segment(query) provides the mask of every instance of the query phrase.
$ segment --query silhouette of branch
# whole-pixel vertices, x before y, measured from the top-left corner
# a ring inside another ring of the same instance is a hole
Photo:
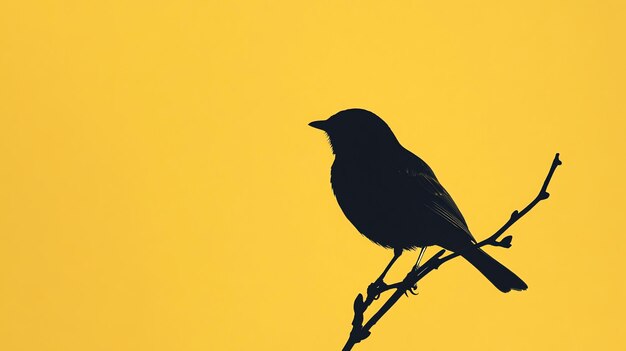
[[[348,339],[342,351],[350,351],[355,344],[367,338],[371,334],[370,330],[399,299],[410,290],[411,294],[418,281],[434,270],[439,268],[443,264],[461,255],[467,250],[487,246],[495,246],[507,248],[511,248],[512,237],[510,235],[498,240],[510,227],[541,201],[548,199],[550,195],[546,190],[557,167],[562,164],[558,152],[555,156],[547,176],[537,196],[521,211],[514,210],[508,221],[497,231],[493,235],[462,250],[443,256],[447,250],[440,250],[422,265],[416,269],[412,269],[402,281],[387,286],[378,290],[369,288],[365,300],[363,295],[359,293],[354,302],[354,317],[352,323],[352,329]],[[371,304],[383,291],[395,289],[394,292],[378,311],[364,324],[364,313]]]

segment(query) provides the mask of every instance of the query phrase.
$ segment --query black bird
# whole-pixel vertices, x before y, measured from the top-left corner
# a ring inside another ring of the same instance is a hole
[[[369,111],[361,109],[348,109],[337,113],[326,120],[310,122],[309,126],[326,131],[335,159],[331,169],[331,185],[339,205],[345,215],[359,232],[375,243],[384,247],[394,249],[394,256],[376,282],[384,286],[383,278],[403,251],[421,248],[416,267],[420,261],[427,246],[437,245],[453,252],[462,250],[462,256],[481,272],[488,280],[502,292],[528,289],[524,281],[481,249],[471,247],[476,242],[457,206],[426,163],[401,145],[389,127],[380,117]]]

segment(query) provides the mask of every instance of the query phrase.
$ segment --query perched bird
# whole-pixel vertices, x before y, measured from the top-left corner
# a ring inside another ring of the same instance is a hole
[[[481,249],[473,247],[476,242],[457,206],[426,163],[401,145],[387,124],[374,113],[361,109],[348,109],[337,113],[326,120],[310,122],[310,126],[324,131],[328,136],[335,158],[331,170],[331,185],[338,203],[344,214],[359,232],[377,244],[394,250],[394,256],[376,282],[382,285],[384,276],[404,250],[421,249],[417,267],[426,247],[436,245],[453,252],[461,251],[463,257],[482,273],[493,285],[503,292],[528,289],[526,283],[515,274]]]

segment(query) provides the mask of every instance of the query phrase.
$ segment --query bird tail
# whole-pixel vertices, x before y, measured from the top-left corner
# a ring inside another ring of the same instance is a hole
[[[514,273],[507,268],[480,248],[476,248],[462,254],[462,256],[476,268],[497,288],[501,291],[506,293],[512,290],[518,290],[516,291],[526,290],[528,286],[525,282]]]

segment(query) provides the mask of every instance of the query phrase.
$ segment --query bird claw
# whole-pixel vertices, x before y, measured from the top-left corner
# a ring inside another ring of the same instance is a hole
[[[389,286],[381,280],[382,281],[377,281],[369,285],[369,286],[367,290],[368,296],[373,296],[373,300],[377,300],[380,298],[380,294],[385,291],[388,290]]]
[[[415,296],[419,294],[419,292],[417,292],[417,284],[414,284],[414,285],[410,287],[406,290],[405,291],[405,296],[409,297],[408,296],[408,293],[410,293]]]

